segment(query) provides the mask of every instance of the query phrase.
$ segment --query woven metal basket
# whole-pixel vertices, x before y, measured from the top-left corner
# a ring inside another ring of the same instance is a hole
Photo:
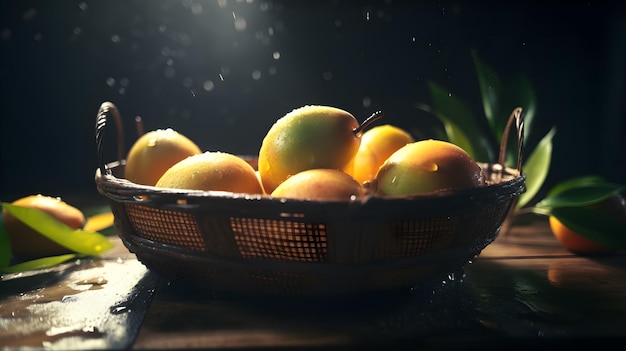
[[[409,288],[435,282],[449,273],[457,271],[474,258],[495,239],[504,221],[519,195],[526,189],[521,166],[523,131],[523,116],[520,108],[512,113],[503,138],[499,161],[495,164],[480,164],[489,182],[489,186],[434,195],[397,198],[368,197],[354,201],[323,201],[279,199],[264,195],[237,194],[225,192],[178,190],[139,185],[124,179],[124,161],[120,153],[118,161],[104,163],[103,142],[107,121],[112,118],[117,122],[118,142],[122,134],[119,112],[111,102],[104,102],[98,112],[96,126],[96,138],[99,166],[96,170],[95,180],[99,193],[109,199],[117,231],[123,243],[148,268],[170,279],[196,284],[219,291],[290,296],[337,296]],[[517,170],[502,166],[508,132],[514,121],[517,130],[518,152]],[[255,159],[249,156],[248,161],[255,165]]]

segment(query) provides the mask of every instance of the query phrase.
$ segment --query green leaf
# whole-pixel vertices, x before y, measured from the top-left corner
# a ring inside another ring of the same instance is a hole
[[[502,136],[509,117],[511,113],[515,108],[519,107],[523,108],[525,129],[524,140],[526,142],[532,128],[536,110],[536,96],[530,80],[527,76],[518,74],[504,86],[500,99],[500,104],[498,105],[495,128],[493,129],[493,133],[500,138]]]
[[[553,196],[563,191],[571,188],[582,187],[588,185],[596,184],[605,182],[604,178],[596,175],[591,175],[587,176],[582,176],[569,179],[561,182],[554,186],[547,194],[546,198]]]
[[[524,118],[524,131],[523,140],[527,148],[529,146],[528,139],[531,134],[536,107],[536,99],[534,91],[528,78],[522,75],[518,75],[504,87],[500,100],[501,104],[498,106],[496,122],[492,132],[500,143],[511,112],[516,108],[520,106],[523,110]],[[516,160],[517,154],[517,137],[509,137],[507,148],[507,161]]]
[[[18,219],[38,232],[59,244],[77,253],[88,255],[99,255],[113,247],[113,244],[105,237],[99,233],[95,232],[88,232],[79,229],[75,230],[69,227],[48,214],[37,209],[12,205],[8,203],[2,203],[2,207]]]
[[[589,205],[600,201],[609,197],[617,194],[626,189],[626,186],[612,183],[583,183],[578,186],[569,187],[555,193],[545,198],[537,203],[535,207],[544,208],[550,208],[552,209],[566,207],[577,207]]]
[[[8,234],[4,225],[4,221],[0,218],[0,270],[8,266],[10,262],[12,255],[11,246]],[[1,218],[4,216],[0,216]]]
[[[564,224],[567,227],[580,235],[609,247],[620,249],[626,248],[626,223],[618,220],[611,216],[603,212],[583,207],[560,207],[551,209],[551,214]]]
[[[460,100],[445,90],[434,82],[429,82],[429,86],[434,107],[434,113],[443,123],[451,126],[457,132],[456,136],[462,131],[465,141],[472,146],[465,149],[475,160],[485,162],[493,159],[492,150],[487,139],[476,124],[476,120],[470,109]],[[448,140],[454,143],[457,141]]]
[[[4,268],[0,270],[0,272],[5,273],[15,273],[38,269],[43,269],[53,267],[57,265],[65,262],[78,256],[77,254],[63,254],[65,255],[45,257],[33,260],[27,261]]]
[[[496,121],[499,111],[498,112],[499,97],[502,91],[500,80],[497,74],[479,58],[475,51],[472,51],[472,54],[477,75],[483,106],[485,116],[492,130],[495,131]],[[496,135],[501,135],[503,131],[499,131]]]
[[[536,95],[530,80],[526,75],[518,74],[510,81],[503,85],[497,73],[482,60],[478,56],[474,50],[472,53],[480,89],[484,112],[485,116],[493,134],[498,142],[501,142],[505,127],[508,121],[511,111],[518,107],[522,107],[524,111],[525,130],[524,141],[527,141],[531,131],[536,109]],[[510,143],[507,147],[507,159],[511,160],[515,158],[516,142],[513,138],[509,138]]]
[[[443,124],[448,140],[449,141],[458,146],[467,152],[469,154],[473,156],[474,152],[473,146],[467,135],[463,131],[463,130],[453,123],[448,121],[444,121]]]
[[[540,141],[527,160],[523,165],[523,171],[526,175],[526,191],[520,195],[516,208],[520,208],[527,204],[538,193],[546,178],[550,167],[552,152],[552,141],[553,137],[557,130],[553,127]]]

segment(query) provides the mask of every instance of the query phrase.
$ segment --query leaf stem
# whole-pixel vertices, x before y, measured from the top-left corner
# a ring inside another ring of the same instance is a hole
[[[535,206],[531,207],[527,207],[515,210],[515,215],[532,214],[534,214],[548,216],[551,214],[551,210],[548,208],[533,207]]]

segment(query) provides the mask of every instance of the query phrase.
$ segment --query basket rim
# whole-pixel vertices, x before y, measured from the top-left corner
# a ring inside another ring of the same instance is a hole
[[[106,165],[106,174],[102,174],[100,168],[95,169],[95,181],[100,192],[107,197],[122,201],[121,197],[112,195],[119,192],[132,198],[127,199],[132,202],[137,202],[137,196],[148,196],[141,202],[148,203],[151,196],[155,196],[162,200],[170,199],[198,201],[214,199],[219,200],[247,200],[276,203],[305,204],[316,204],[320,205],[329,204],[365,204],[369,202],[415,202],[461,198],[478,198],[482,196],[490,196],[494,193],[505,193],[510,192],[510,197],[516,197],[525,191],[525,181],[526,175],[513,168],[503,166],[496,163],[478,163],[486,174],[487,178],[491,180],[487,185],[473,188],[454,190],[445,190],[428,193],[398,196],[384,196],[372,192],[360,198],[352,200],[335,200],[300,198],[291,198],[275,197],[268,194],[254,194],[223,191],[165,188],[134,183],[124,178],[115,176],[113,172],[125,167],[125,160],[111,162]]]

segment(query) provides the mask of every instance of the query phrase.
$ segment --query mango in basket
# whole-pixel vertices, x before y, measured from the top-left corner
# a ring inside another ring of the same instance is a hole
[[[254,168],[246,161],[240,157],[226,152],[208,151],[203,153],[191,156],[175,164],[166,171],[156,183],[155,187],[213,191],[225,191],[237,193],[258,194],[263,194],[263,190]]]
[[[364,191],[360,183],[355,180],[352,176],[342,171],[334,169],[310,169],[298,173],[290,177],[276,187],[271,196],[276,197],[302,199],[327,200],[347,201],[356,199],[362,196]]]
[[[39,233],[34,229],[25,224],[3,209],[3,213],[4,224],[10,240],[12,252],[14,255],[22,257],[41,257],[65,254],[70,252],[69,248],[64,247]],[[81,228],[85,221],[85,216],[80,210],[58,198],[39,194],[35,195],[29,195],[18,199],[12,202],[12,205],[37,209],[43,211],[69,227],[73,229]]]
[[[389,156],[400,148],[407,144],[415,141],[410,133],[396,126],[389,124],[374,127],[364,132],[361,138],[361,143],[354,160],[353,167],[349,172],[358,182],[363,183],[374,179],[379,168]]]
[[[291,176],[308,169],[324,168],[346,170],[352,163],[361,141],[361,132],[365,123],[360,125],[354,116],[345,110],[329,106],[308,105],[293,110],[277,120],[270,128],[263,140],[259,152],[258,167],[264,188],[267,193],[271,193],[281,183]]]
[[[428,139],[407,144],[392,154],[383,164],[377,172],[375,183],[376,192],[381,195],[390,196],[397,196],[421,194],[449,190],[458,190],[479,187],[486,184],[481,167],[476,163],[466,151],[454,144],[446,141]]]
[[[170,128],[154,130],[141,135],[135,142],[131,148],[127,157],[125,169],[125,178],[130,181],[139,184],[153,186],[158,180],[171,166],[187,157],[202,153],[201,149],[192,141],[182,134]]]

